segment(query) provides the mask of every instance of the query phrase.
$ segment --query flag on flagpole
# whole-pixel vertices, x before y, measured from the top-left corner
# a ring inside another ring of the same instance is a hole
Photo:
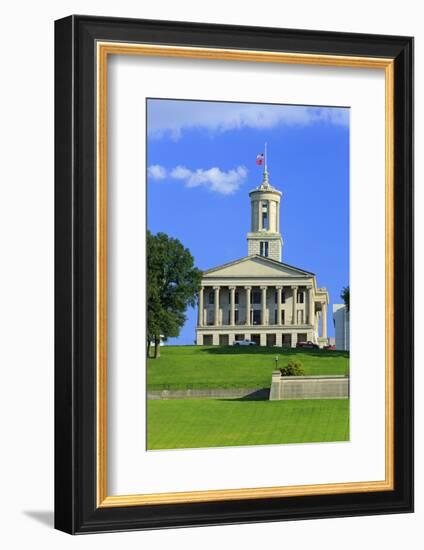
[[[259,165],[263,165],[264,161],[264,154],[262,153],[260,154],[258,154],[256,158],[256,164]]]

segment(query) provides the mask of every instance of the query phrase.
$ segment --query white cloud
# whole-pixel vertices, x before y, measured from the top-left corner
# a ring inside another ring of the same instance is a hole
[[[170,178],[183,181],[187,188],[199,187],[203,186],[211,191],[226,195],[230,195],[237,191],[244,182],[247,176],[247,170],[244,166],[240,166],[227,172],[223,171],[216,166],[206,170],[202,169],[191,170],[183,166],[177,166],[168,172],[165,168],[159,165],[153,165],[148,168],[148,173],[154,180],[163,179],[168,176]]]
[[[189,179],[192,174],[192,172],[188,169],[182,166],[178,166],[171,171],[171,176],[176,179],[180,179],[185,180]]]
[[[166,170],[163,166],[159,165],[155,164],[157,165],[152,165],[148,167],[148,174],[152,179],[157,180],[162,180],[166,178],[167,174]]]
[[[148,107],[148,131],[150,136],[157,138],[168,136],[175,140],[179,139],[183,131],[187,129],[205,129],[212,133],[219,133],[246,128],[268,129],[283,125],[298,125],[305,126],[319,123],[326,124],[349,126],[349,109],[345,108],[255,104],[172,100],[149,100]]]

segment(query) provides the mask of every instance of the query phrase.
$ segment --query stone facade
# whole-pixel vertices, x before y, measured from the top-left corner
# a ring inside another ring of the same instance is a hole
[[[261,247],[261,243],[268,242],[268,246],[269,252],[268,257],[280,261],[281,253],[282,241],[280,237],[276,237],[274,238],[267,236],[266,242],[260,235],[249,233],[248,236],[248,256],[256,255],[260,255]]]
[[[295,347],[298,341],[311,341],[322,346],[327,343],[327,306],[329,299],[326,289],[317,287],[315,274],[281,262],[282,239],[279,229],[281,192],[271,186],[265,169],[263,184],[249,193],[251,204],[251,230],[247,235],[249,256],[204,272],[199,298],[198,321],[196,332],[197,345],[233,345],[235,340],[250,339],[262,346],[286,346]]]

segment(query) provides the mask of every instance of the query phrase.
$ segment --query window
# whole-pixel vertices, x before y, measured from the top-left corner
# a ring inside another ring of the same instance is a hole
[[[210,291],[208,295],[208,301],[210,305],[213,305],[215,301],[215,295],[214,291]]]
[[[229,344],[229,336],[224,334],[220,334],[219,337],[219,345],[224,346],[228,346]]]
[[[297,298],[297,303],[303,304],[304,302],[304,291],[298,291]]]
[[[260,346],[260,335],[258,334],[251,334],[251,340],[256,343],[257,346]]]
[[[274,316],[274,324],[279,324],[278,315],[278,309],[275,309]]]
[[[281,317],[281,324],[283,324],[284,326],[285,322],[285,312],[283,309],[281,312],[282,319]]]
[[[276,334],[267,334],[266,337],[266,346],[268,347],[272,347],[276,345]]]
[[[283,334],[282,337],[282,342],[283,346],[291,346],[291,334]]]
[[[262,229],[267,230],[269,229],[269,225],[268,206],[268,201],[263,201],[262,204]]]
[[[253,310],[253,325],[260,325],[261,323],[261,311],[259,310]]]
[[[260,291],[253,291],[252,296],[252,303],[255,304],[261,304],[261,295]]]
[[[235,324],[238,324],[239,320],[239,311],[237,310],[235,310]]]
[[[235,294],[235,304],[238,305],[239,303],[239,292],[236,291]]]
[[[260,254],[261,256],[268,257],[268,253],[269,243],[266,241],[261,241],[260,244]]]

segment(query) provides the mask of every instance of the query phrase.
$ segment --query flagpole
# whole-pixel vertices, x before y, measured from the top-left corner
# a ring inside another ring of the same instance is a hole
[[[265,172],[269,171],[267,169],[267,141],[265,144],[265,160],[264,158],[265,162]]]
[[[263,178],[264,185],[268,186],[268,177],[267,158],[267,142],[265,142],[264,157],[264,180]]]

